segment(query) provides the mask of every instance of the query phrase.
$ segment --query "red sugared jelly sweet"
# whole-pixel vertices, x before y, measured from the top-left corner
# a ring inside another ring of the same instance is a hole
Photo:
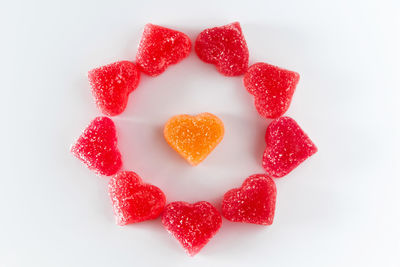
[[[120,151],[117,147],[117,140],[115,124],[110,118],[104,117],[96,117],[89,125],[71,148],[71,152],[86,165],[89,169],[94,170],[97,174],[109,176],[115,174],[121,167],[122,163]]]
[[[197,38],[195,44],[195,50],[199,58],[206,63],[214,64],[219,72],[226,76],[236,76],[244,74],[248,68],[249,54],[248,48],[241,28],[239,22],[235,22],[224,26],[211,28],[202,31]]]
[[[89,81],[92,89],[92,93],[100,110],[106,115],[113,116],[120,114],[125,110],[127,103],[129,94],[138,86],[140,79],[140,73],[136,65],[128,61],[120,61],[91,70],[88,74]]]
[[[244,85],[248,91],[255,97],[255,105],[258,112],[261,116],[268,118],[277,118],[283,115],[288,110],[291,100],[300,77],[298,73],[280,68],[266,63],[257,63],[249,67],[244,77]]]
[[[241,222],[265,225],[270,225],[273,221],[275,209],[276,195],[276,187],[274,181],[266,175],[261,174],[251,176],[246,179],[240,188],[233,189],[225,193],[222,204],[222,214],[227,219],[234,222]]]
[[[166,200],[164,193],[157,187],[150,184],[143,183],[140,177],[136,173],[129,171],[125,171],[119,173],[111,178],[108,188],[109,188],[109,193],[118,225],[124,225],[157,218],[162,212],[164,208]]]
[[[141,71],[151,76],[156,76],[164,72],[168,66],[179,62],[189,55],[191,48],[191,42],[188,36],[181,32],[156,25],[150,24],[145,25],[145,26],[141,41],[140,42],[136,57],[136,62]]]
[[[203,201],[192,204],[184,202],[173,202],[167,205],[162,216],[162,222],[164,226],[181,244],[187,252],[188,254],[192,256],[198,253],[209,241],[217,232],[221,226],[222,222],[222,218],[217,209],[207,202]]]
[[[317,148],[308,136],[292,118],[288,117],[282,117],[272,121],[267,128],[265,137],[266,143],[266,148],[263,156],[263,160],[262,164],[268,175],[276,178],[285,176],[310,156],[317,152]]]

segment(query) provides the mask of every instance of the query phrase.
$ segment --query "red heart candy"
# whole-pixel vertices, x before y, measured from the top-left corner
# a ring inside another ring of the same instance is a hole
[[[187,252],[188,254],[192,256],[198,253],[209,241],[217,232],[221,226],[222,222],[222,218],[217,209],[207,202],[203,201],[191,204],[184,202],[173,202],[167,205],[162,216],[162,222],[164,226],[181,244]]]
[[[199,34],[195,43],[195,50],[199,58],[206,63],[214,64],[219,72],[226,76],[236,76],[244,74],[248,68],[249,54],[248,48],[241,28],[239,22],[235,22],[224,26],[206,29]]]
[[[308,136],[292,118],[288,117],[283,117],[273,120],[267,128],[265,137],[266,143],[266,149],[263,156],[263,160],[262,164],[268,175],[274,177],[283,177],[289,173],[310,156],[317,152],[317,148]]]
[[[266,175],[261,174],[251,176],[246,179],[240,188],[233,189],[225,193],[222,204],[222,214],[227,219],[234,222],[241,222],[265,225],[271,225],[274,217],[276,197],[276,187],[274,181]]]
[[[284,114],[289,108],[295,89],[300,78],[298,73],[280,68],[266,63],[257,63],[251,66],[250,66],[244,77],[244,85],[251,94],[255,96],[255,106],[260,115],[267,118],[277,118]]]
[[[156,25],[150,24],[145,25],[145,26],[136,57],[136,62],[141,71],[151,76],[157,76],[164,72],[168,66],[179,62],[189,55],[191,48],[191,42],[188,36],[181,32]]]
[[[157,218],[160,215],[164,208],[166,200],[164,193],[156,186],[149,184],[143,183],[141,179],[136,173],[129,171],[125,171],[119,173],[111,178],[108,188],[118,225],[125,225],[129,224]]]
[[[116,131],[114,123],[110,118],[104,117],[96,117],[89,125],[71,148],[71,152],[86,165],[90,169],[94,170],[97,174],[109,176],[113,175],[121,168],[122,162],[120,152],[117,147],[117,140]]]
[[[120,61],[91,70],[88,74],[89,81],[91,86],[93,95],[100,110],[106,115],[113,116],[120,114],[125,110],[127,103],[129,94],[138,86],[140,79],[140,73],[136,65],[128,61]]]

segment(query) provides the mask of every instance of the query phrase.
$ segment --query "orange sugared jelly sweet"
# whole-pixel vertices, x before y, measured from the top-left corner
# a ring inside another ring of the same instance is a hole
[[[165,125],[164,130],[164,136],[168,144],[192,165],[195,166],[205,159],[220,142],[223,138],[224,134],[224,126],[222,121],[214,115],[209,113],[201,113],[196,116],[186,115],[177,115],[169,119]]]

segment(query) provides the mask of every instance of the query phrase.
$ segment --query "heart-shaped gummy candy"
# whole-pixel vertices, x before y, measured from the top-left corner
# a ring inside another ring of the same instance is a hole
[[[231,190],[224,194],[222,205],[222,214],[227,219],[234,222],[241,222],[265,225],[270,225],[273,221],[275,209],[276,195],[276,187],[274,181],[266,175],[260,174],[251,176],[246,179],[240,188],[231,189]]]
[[[283,177],[289,173],[310,156],[317,152],[317,148],[315,145],[307,135],[293,119],[289,117],[282,117],[272,121],[267,128],[265,137],[266,143],[266,148],[263,156],[263,160],[262,164],[268,175],[274,177]]]
[[[224,137],[224,126],[222,121],[214,115],[209,113],[202,113],[196,116],[186,115],[178,115],[169,119],[164,128],[164,136],[168,144],[190,163],[195,166],[205,159]]]
[[[255,97],[255,105],[258,112],[261,116],[268,118],[277,118],[284,114],[288,110],[296,87],[300,77],[298,73],[280,68],[266,63],[257,63],[249,67],[244,77],[244,85],[249,92]]]
[[[109,193],[118,225],[124,225],[157,218],[163,210],[166,200],[164,193],[157,187],[150,184],[143,183],[140,177],[135,172],[125,171],[119,173],[111,178],[108,188],[109,188]]]
[[[240,25],[237,21],[236,22],[223,26],[206,29],[199,34],[195,43],[195,50],[199,58],[206,63],[214,64],[219,72],[226,76],[236,76],[244,74],[248,68],[249,54],[248,48]]]
[[[181,244],[188,254],[192,256],[199,252],[217,232],[221,226],[222,222],[222,218],[217,209],[207,202],[203,201],[191,204],[184,202],[173,202],[167,205],[162,216],[162,222],[164,226]]]
[[[179,62],[189,55],[191,48],[191,42],[189,37],[185,34],[181,32],[156,25],[148,24],[145,27],[136,56],[136,62],[141,71],[151,76],[157,76],[164,72],[168,66]]]
[[[126,107],[129,95],[138,86],[140,79],[140,73],[136,65],[128,61],[120,61],[91,70],[88,74],[89,81],[92,89],[92,93],[96,101],[97,105],[104,114],[111,116],[117,115],[123,112]]]
[[[94,170],[98,174],[107,176],[114,175],[121,167],[122,163],[120,151],[117,147],[117,140],[116,131],[114,123],[110,118],[104,117],[96,117],[89,125],[71,148],[71,152],[86,165],[90,169]]]

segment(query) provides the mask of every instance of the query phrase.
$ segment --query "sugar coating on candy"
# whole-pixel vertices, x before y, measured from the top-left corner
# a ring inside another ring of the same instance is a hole
[[[92,89],[92,93],[100,110],[106,115],[113,116],[120,114],[125,110],[127,103],[129,94],[138,86],[140,79],[140,73],[136,65],[128,61],[120,61],[91,70],[88,74],[88,78]]]
[[[274,217],[276,197],[276,187],[274,181],[266,175],[261,174],[251,176],[246,179],[240,188],[236,188],[229,191],[224,195],[222,205],[222,213],[225,218],[231,221],[265,225],[271,225]]]
[[[168,66],[179,62],[189,55],[191,48],[191,40],[187,35],[181,32],[156,25],[148,24],[145,27],[136,56],[136,62],[141,71],[151,76],[157,76],[164,72]]]
[[[197,38],[195,44],[195,50],[199,58],[206,63],[214,64],[219,72],[226,76],[236,76],[244,74],[248,68],[249,54],[248,48],[239,22],[235,22],[224,26],[211,28],[202,31]]]
[[[104,117],[96,117],[83,132],[76,142],[71,148],[71,152],[86,165],[90,169],[94,171],[98,174],[107,176],[114,175],[122,166],[121,154],[117,146],[117,142],[116,129],[114,123],[110,118]]]
[[[157,218],[162,212],[164,208],[166,200],[164,193],[156,186],[142,182],[141,178],[136,173],[129,171],[125,171],[119,173],[111,178],[108,187],[111,200],[116,218],[117,224],[124,225]]]
[[[214,115],[209,113],[202,113],[196,116],[186,115],[178,115],[169,119],[165,125],[164,130],[164,136],[168,144],[192,165],[195,166],[205,159],[220,142],[223,138],[224,134],[224,126],[222,121]]]
[[[263,156],[263,160],[262,164],[267,174],[273,177],[283,177],[289,173],[306,159],[317,152],[317,148],[308,136],[292,118],[288,117],[283,117],[273,120],[267,128],[265,137],[266,143],[266,148]]]
[[[217,209],[207,202],[203,201],[192,204],[184,202],[173,202],[167,205],[162,216],[162,223],[167,230],[169,232],[179,241],[188,254],[192,256],[198,253],[209,241],[217,232],[221,226],[222,222],[222,218]]]
[[[255,96],[255,105],[258,112],[261,116],[268,118],[276,118],[281,116],[288,110],[296,87],[299,81],[300,77],[298,73],[284,69],[265,63],[257,63],[249,67],[244,77],[244,84],[249,93]]]

